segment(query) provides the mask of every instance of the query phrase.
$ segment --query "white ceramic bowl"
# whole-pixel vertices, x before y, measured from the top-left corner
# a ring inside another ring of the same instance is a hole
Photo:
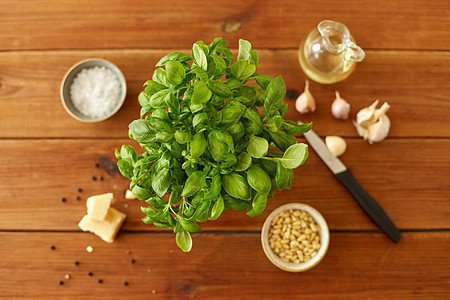
[[[127,89],[125,77],[118,67],[106,60],[97,58],[83,60],[77,63],[70,68],[65,75],[61,83],[60,92],[60,96],[63,106],[69,115],[80,121],[90,123],[99,122],[107,119],[113,116],[122,106],[125,100]],[[121,94],[117,105],[111,113],[107,115],[96,118],[91,118],[84,115],[75,108],[71,100],[70,93],[70,88],[74,79],[80,71],[86,68],[92,68],[94,67],[104,67],[112,71],[116,76],[121,86]]]
[[[262,228],[261,237],[262,246],[265,253],[268,258],[274,265],[283,270],[293,272],[300,272],[305,271],[317,265],[325,255],[328,249],[330,237],[328,226],[323,216],[314,208],[308,205],[300,203],[290,203],[281,206],[274,210],[266,219]],[[320,247],[316,255],[309,260],[301,263],[289,262],[284,261],[271,249],[268,236],[272,221],[275,216],[285,211],[292,210],[300,210],[305,211],[311,215],[311,216],[320,227],[319,235],[320,237]]]

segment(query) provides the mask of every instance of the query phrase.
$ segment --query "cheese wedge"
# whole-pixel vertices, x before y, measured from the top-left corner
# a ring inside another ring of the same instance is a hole
[[[89,215],[85,215],[79,223],[78,226],[84,231],[88,231],[95,234],[105,241],[105,242],[112,243],[115,237],[126,217],[125,214],[111,207],[108,210],[107,214],[104,219],[100,221],[91,219]]]
[[[132,192],[131,190],[127,189],[125,193],[125,199],[129,200],[133,200],[136,199],[136,198]]]
[[[114,202],[114,198],[113,193],[108,193],[104,194],[92,196],[88,198],[86,203],[87,209],[87,213],[90,219],[100,221],[104,220],[107,214],[111,204],[112,203]]]

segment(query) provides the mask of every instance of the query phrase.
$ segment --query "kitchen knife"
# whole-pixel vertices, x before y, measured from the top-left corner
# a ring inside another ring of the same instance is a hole
[[[304,136],[310,145],[329,168],[350,193],[365,212],[372,220],[376,224],[396,243],[398,243],[401,235],[400,232],[380,206],[359,184],[353,176],[349,169],[335,156],[331,154],[322,139],[313,131],[309,130]]]

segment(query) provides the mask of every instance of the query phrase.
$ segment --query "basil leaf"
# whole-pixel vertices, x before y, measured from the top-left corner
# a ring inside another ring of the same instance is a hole
[[[223,198],[225,207],[235,210],[243,211],[248,209],[249,207],[249,206],[248,202],[241,200],[235,198],[229,195],[224,195]]]
[[[257,52],[254,50],[253,49],[250,53],[250,62],[254,64],[257,68],[259,62],[259,58]]]
[[[232,65],[230,71],[233,76],[242,82],[247,80],[249,77],[255,73],[256,69],[255,65],[244,60],[239,60]]]
[[[208,145],[208,144],[202,132],[198,132],[200,133],[195,134],[191,142],[190,141],[191,157],[193,158],[197,158],[201,156],[205,151]]]
[[[280,131],[274,132],[274,133],[269,131],[269,134],[272,140],[275,144],[280,150],[284,151],[290,146],[297,143],[296,137],[282,130],[278,130]]]
[[[241,81],[239,81],[239,80],[235,78],[232,78],[230,79],[226,82],[225,83],[230,90],[234,90],[239,89],[242,85]]]
[[[260,74],[254,74],[254,76],[253,77],[257,84],[265,91],[267,90],[267,87],[273,79],[273,76]]]
[[[165,70],[161,68],[156,68],[154,72],[152,78],[152,80],[166,87],[168,86],[166,75],[166,71]]]
[[[246,152],[241,152],[238,157],[238,162],[234,169],[236,171],[245,171],[251,165],[252,161],[251,156]]]
[[[275,176],[275,175],[277,171],[277,163],[271,160],[268,160],[264,159],[260,161],[261,165],[260,165],[263,169],[264,171],[270,175]]]
[[[203,104],[209,101],[213,93],[209,90],[207,84],[202,81],[198,81],[194,84],[194,88],[193,93],[191,99],[191,105],[194,104],[194,105]]]
[[[282,124],[283,120],[281,116],[276,116],[269,118],[269,119],[267,123],[267,129],[272,132],[277,132],[280,128]]]
[[[144,83],[145,88],[144,90],[146,94],[150,96],[156,92],[167,88],[166,86],[152,80],[149,80]]]
[[[137,162],[138,158],[138,156],[136,152],[132,146],[128,145],[122,145],[120,153],[122,159],[128,160],[133,164]]]
[[[207,60],[205,52],[202,49],[197,43],[193,44],[192,55],[192,56],[196,64],[202,69],[206,71],[207,69]]]
[[[188,178],[184,186],[183,190],[181,194],[182,197],[188,197],[194,194],[201,189],[204,184],[206,177],[206,173],[202,171],[196,171],[191,174]]]
[[[198,78],[200,80],[204,82],[207,82],[208,80],[208,76],[207,72],[199,67],[195,67],[190,70],[190,74],[195,74]]]
[[[211,81],[208,86],[211,91],[215,94],[219,96],[224,98],[228,98],[232,96],[232,92],[231,91],[226,84],[223,83],[219,81]]]
[[[260,117],[257,112],[251,109],[246,109],[243,115],[243,117],[249,120],[251,122],[245,126],[249,133],[250,134],[256,135],[259,134],[262,130],[262,126]]]
[[[191,141],[192,139],[192,135],[190,132],[177,130],[174,135],[176,141],[181,144],[185,144]]]
[[[156,141],[163,143],[167,143],[168,142],[172,139],[174,135],[167,132],[157,132],[155,136]]]
[[[156,67],[163,66],[169,61],[174,61],[183,62],[192,60],[192,57],[186,54],[177,52],[173,52],[169,54],[168,54],[160,59],[156,65],[155,64]]]
[[[166,168],[162,168],[153,178],[152,185],[153,190],[157,193],[158,196],[163,197],[166,193],[170,185],[171,176],[170,175],[170,169]]]
[[[220,123],[221,127],[222,126],[228,127],[237,123],[241,117],[243,113],[241,107],[228,105],[221,110],[222,114],[222,119]]]
[[[270,192],[271,186],[271,180],[269,176],[264,171],[264,170],[257,166],[253,165],[251,165],[248,170],[247,175],[247,180],[250,186],[251,187],[258,192],[266,195]]]
[[[252,202],[252,210],[251,210],[246,214],[252,217],[254,217],[260,215],[265,209],[267,201],[267,194],[265,194],[257,193],[254,198]]]
[[[223,182],[222,182],[224,190],[231,196],[235,198],[246,200],[250,200],[251,198],[251,191],[247,181],[243,176],[235,172],[232,172],[232,173],[224,175],[223,178]]]
[[[286,103],[282,104],[278,109],[278,113],[283,117],[286,115],[288,108],[288,104]]]
[[[266,155],[269,147],[268,141],[265,139],[261,137],[255,136],[250,136],[249,145],[248,143],[247,151],[252,157],[256,158],[260,158]]]
[[[151,116],[152,118],[156,118],[165,120],[169,121],[169,116],[166,110],[161,108],[160,109],[156,109],[152,112]]]
[[[225,130],[232,136],[232,137],[235,144],[245,135],[245,130],[242,123],[241,122],[237,122],[237,123],[230,126]]]
[[[205,193],[204,198],[205,199],[209,199],[217,197],[221,191],[222,187],[222,179],[220,174],[217,174],[213,176],[210,187],[207,193]]]
[[[240,39],[239,40],[239,48],[237,60],[250,60],[250,56],[251,48],[252,48],[251,43],[246,40]]]
[[[171,95],[171,93],[169,89],[165,89],[157,92],[150,97],[148,101],[150,106],[154,107],[155,108],[164,108],[166,107],[168,102]]]
[[[132,193],[137,199],[142,200],[146,200],[148,199],[154,195],[153,191],[150,190],[139,186],[137,185],[135,185],[132,190]]]
[[[201,230],[201,229],[193,220],[189,220],[184,218],[180,216],[177,216],[177,221],[180,223],[181,227],[187,231],[192,232],[197,232]]]
[[[209,218],[207,219],[211,220],[215,220],[221,215],[224,210],[225,206],[224,204],[224,200],[220,195],[219,197],[213,206],[211,210],[211,213]]]
[[[121,174],[125,177],[129,179],[132,179],[133,175],[133,171],[132,166],[129,160],[126,160],[122,159],[117,162],[117,166]]]
[[[189,232],[185,230],[182,231],[177,233],[176,236],[176,243],[179,248],[184,252],[189,252],[192,248],[192,240],[191,236]]]
[[[210,199],[208,202],[208,200],[200,203],[200,204],[196,209],[193,215],[192,214],[192,219],[199,222],[202,222],[203,219],[206,219],[209,214],[209,210],[211,202]],[[205,217],[204,215],[206,215],[206,218]]]
[[[282,166],[288,169],[293,169],[303,164],[308,156],[308,147],[307,145],[302,143],[298,143],[298,144],[291,145],[284,153],[282,158],[277,158],[277,160],[281,162]]]
[[[282,125],[285,131],[290,134],[301,134],[309,131],[312,127],[312,121],[311,123],[297,124],[296,122],[289,120],[284,120],[282,123]]]
[[[215,54],[212,54],[210,57],[212,58],[215,66],[214,74],[214,78],[221,78],[225,73],[227,66],[227,65],[224,59],[221,57]]]
[[[217,53],[218,49],[221,49],[217,46],[225,47],[227,43],[227,41],[222,37],[216,37],[211,43],[208,47],[209,49],[209,53]]]
[[[208,142],[209,150],[213,158],[217,162],[223,161],[230,152],[234,152],[234,144],[233,139],[231,135],[225,131],[218,129],[212,129],[208,136]]]
[[[154,128],[152,126],[150,120],[138,119],[129,124],[129,136],[138,142],[142,143],[147,142],[147,143],[155,140],[155,136],[156,132]]]
[[[281,76],[279,76],[271,81],[267,87],[265,100],[264,105],[264,110],[267,116],[275,115],[279,108],[283,103],[284,98],[286,93],[286,89],[285,84]]]
[[[288,169],[284,168],[280,162],[277,163],[277,164],[275,180],[279,191],[283,190],[283,189],[287,188],[288,184],[289,177],[288,173]]]
[[[175,86],[181,84],[186,75],[185,70],[181,63],[177,61],[167,61],[165,65],[166,70],[167,82]]]

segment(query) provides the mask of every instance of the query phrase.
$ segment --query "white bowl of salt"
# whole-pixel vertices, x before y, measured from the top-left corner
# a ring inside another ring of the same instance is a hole
[[[61,83],[60,95],[62,103],[66,111],[74,118],[80,121],[90,123],[99,122],[107,119],[114,115],[121,107],[125,100],[127,88],[124,76],[118,67],[106,60],[102,59],[87,59],[77,63],[68,70]]]

